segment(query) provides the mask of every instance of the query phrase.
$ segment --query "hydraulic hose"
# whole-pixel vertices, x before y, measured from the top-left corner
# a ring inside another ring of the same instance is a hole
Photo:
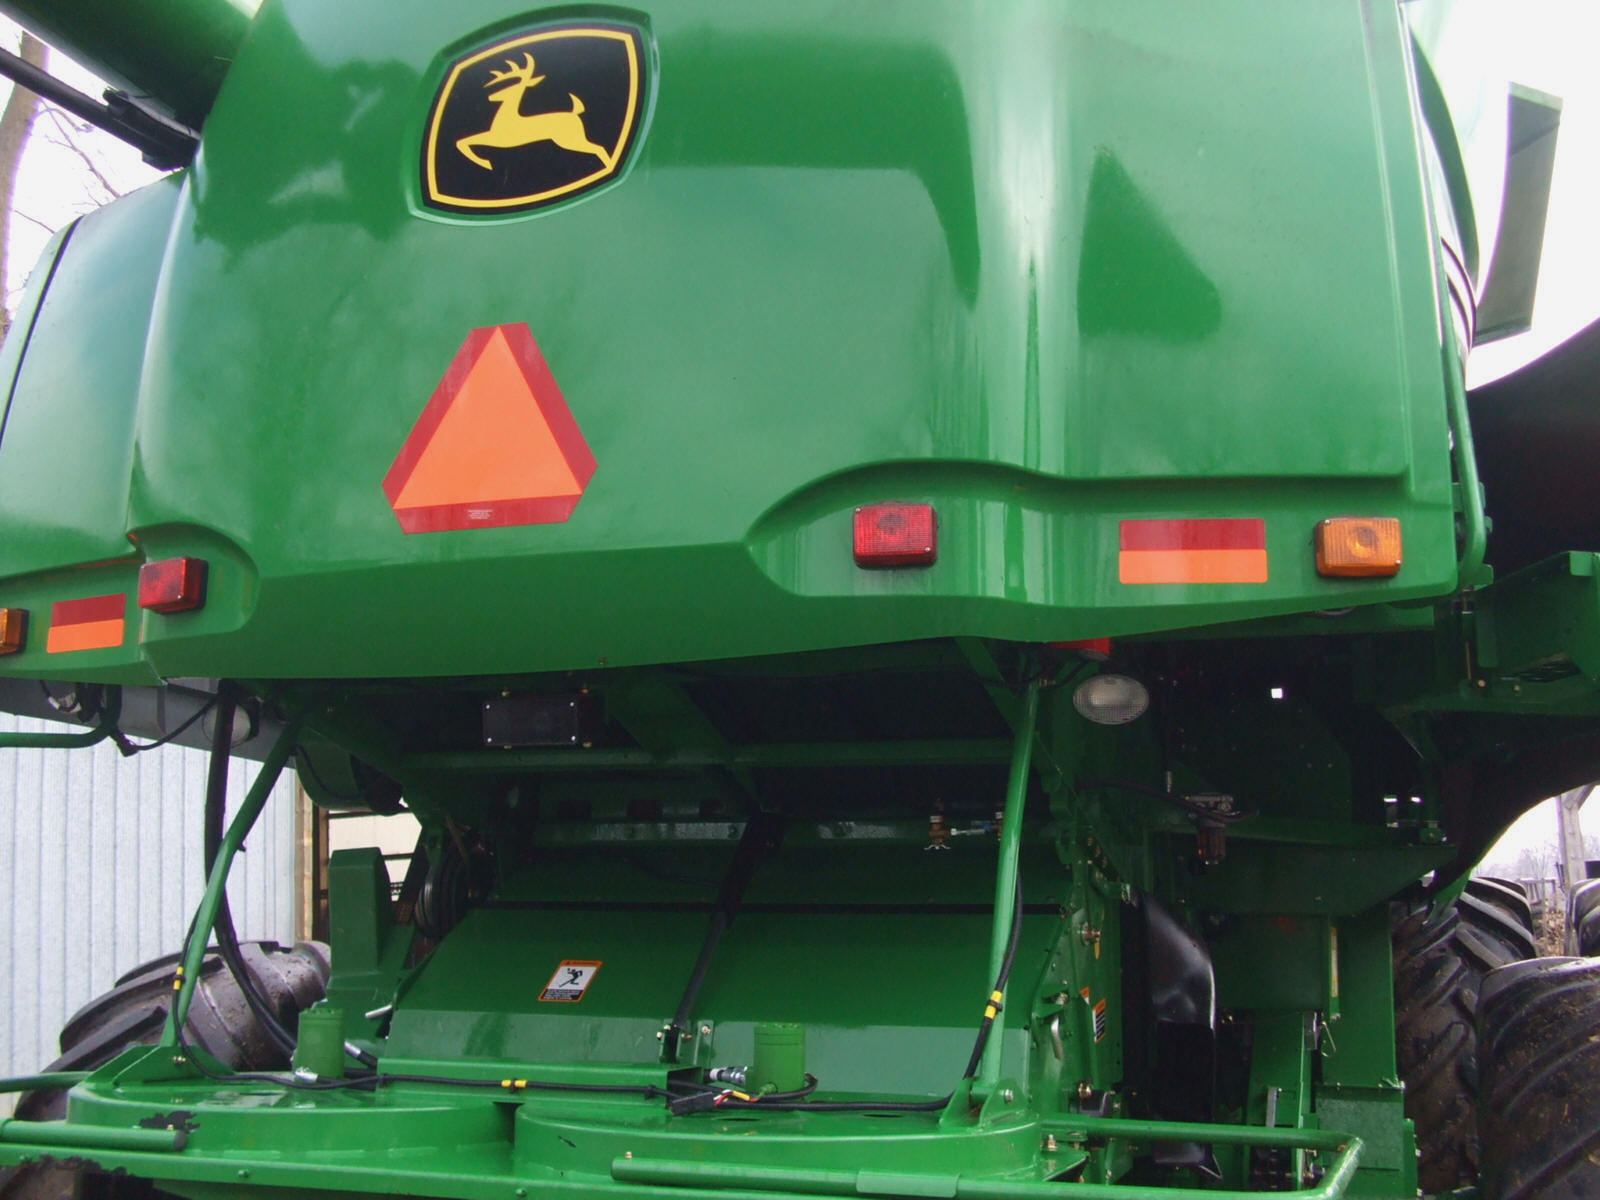
[[[237,708],[237,696],[231,684],[222,682],[217,696],[204,815],[204,849],[205,871],[208,879],[215,865],[223,839],[228,770],[231,753],[233,724]],[[244,963],[225,890],[218,905],[214,929],[218,951],[251,1010],[271,1041],[286,1058],[292,1057],[297,1040],[281,1024]]]
[[[963,1074],[963,1079],[971,1079],[976,1076],[991,1034],[995,1018],[999,1012],[1015,958],[1021,931],[1023,911],[1022,887],[1019,874],[1015,885],[1013,919],[1001,966],[996,976],[989,1004],[985,1010],[968,1064]]]
[[[225,887],[227,875],[245,837],[261,813],[284,766],[291,754],[301,727],[303,714],[297,714],[287,724],[268,752],[257,775],[227,831],[208,877],[205,891],[185,940],[182,964],[175,973],[176,995],[159,1045],[170,1047],[178,1046],[200,974],[206,942],[210,937]]]

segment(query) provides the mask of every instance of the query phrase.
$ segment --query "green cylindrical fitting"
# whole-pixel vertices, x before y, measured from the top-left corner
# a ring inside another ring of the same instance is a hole
[[[805,1086],[805,1028],[800,1024],[771,1022],[756,1025],[754,1031],[754,1059],[748,1086],[753,1091],[792,1092]]]
[[[344,1076],[344,1014],[343,1009],[320,1004],[302,1012],[299,1017],[297,1041],[293,1057],[293,1065],[296,1070],[307,1070],[322,1078],[338,1078]]]

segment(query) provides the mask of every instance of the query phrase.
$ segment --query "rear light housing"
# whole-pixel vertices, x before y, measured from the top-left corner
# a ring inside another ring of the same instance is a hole
[[[1396,518],[1339,517],[1325,520],[1318,524],[1315,533],[1316,567],[1320,575],[1332,577],[1391,577],[1397,574],[1402,562],[1402,544],[1400,522]]]
[[[18,653],[25,648],[28,617],[28,611],[20,608],[0,608],[0,656]]]
[[[931,565],[937,558],[936,514],[932,505],[924,504],[890,502],[862,506],[854,509],[853,546],[855,563],[862,568],[880,568]]]
[[[1112,653],[1112,642],[1110,638],[1091,638],[1075,640],[1051,642],[1049,646],[1053,649],[1073,651],[1085,659],[1092,661],[1108,661]]]
[[[140,608],[159,613],[174,613],[200,608],[204,604],[208,570],[206,560],[184,557],[144,563],[139,571],[138,602]]]

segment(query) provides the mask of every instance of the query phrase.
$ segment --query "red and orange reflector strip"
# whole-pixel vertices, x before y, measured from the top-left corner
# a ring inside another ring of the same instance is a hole
[[[53,603],[46,645],[47,654],[120,647],[124,641],[126,594],[114,594]]]
[[[861,506],[854,510],[853,558],[858,566],[870,568],[930,565],[937,559],[935,510],[931,505],[893,502]]]
[[[1315,529],[1316,567],[1320,575],[1338,577],[1390,577],[1398,574],[1402,561],[1402,544],[1400,522],[1394,518],[1339,517],[1321,521]]]
[[[1264,520],[1259,518],[1123,520],[1120,525],[1119,579],[1122,584],[1260,584],[1268,582],[1268,562]]]
[[[140,569],[138,580],[138,604],[140,608],[164,614],[196,609],[204,605],[207,576],[207,561],[197,558],[182,557],[171,559],[147,562]]]
[[[0,656],[17,653],[25,649],[28,613],[24,608],[0,608]]]

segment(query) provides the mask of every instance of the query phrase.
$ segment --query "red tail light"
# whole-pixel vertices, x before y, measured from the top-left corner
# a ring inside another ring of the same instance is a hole
[[[854,512],[854,558],[858,566],[871,568],[930,565],[935,561],[937,553],[935,511],[930,504],[884,503],[857,507]]]
[[[138,603],[141,608],[161,613],[175,613],[199,608],[204,604],[208,564],[202,559],[184,557],[144,563],[139,572]]]

